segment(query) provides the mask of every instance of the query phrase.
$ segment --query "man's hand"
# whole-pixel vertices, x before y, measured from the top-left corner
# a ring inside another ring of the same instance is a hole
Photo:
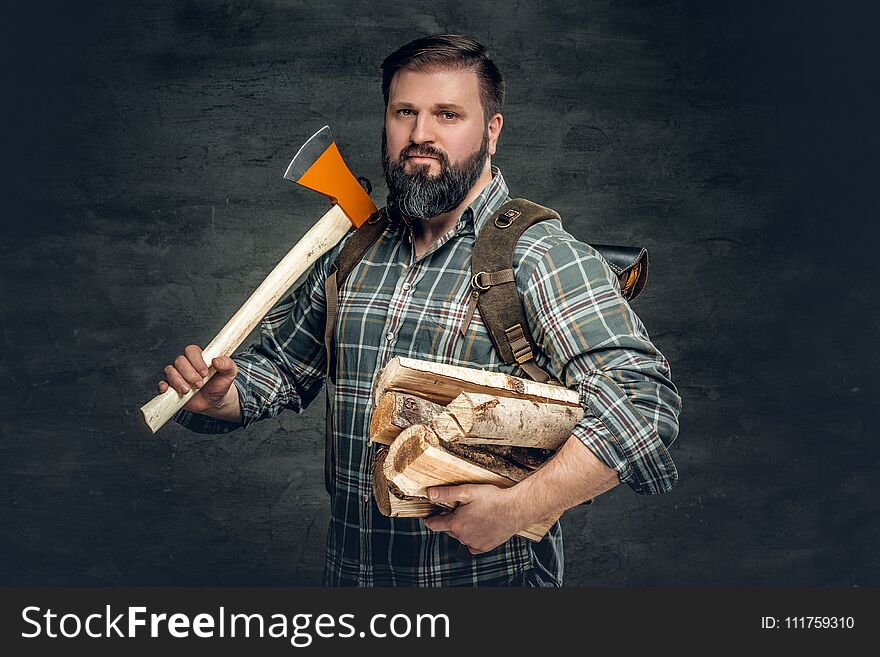
[[[183,354],[176,357],[173,364],[166,366],[164,370],[167,379],[158,383],[158,391],[163,394],[170,385],[181,394],[186,394],[192,387],[199,391],[186,404],[183,408],[191,412],[204,414],[221,419],[240,422],[241,416],[237,390],[232,383],[238,371],[236,363],[228,356],[213,358],[212,367],[217,371],[206,383],[204,379],[208,374],[208,368],[202,356],[202,349],[196,345],[188,345]]]
[[[475,484],[466,484],[454,486],[433,487],[428,490],[429,500],[449,504],[460,503],[454,511],[427,518],[424,523],[429,530],[445,532],[465,545],[472,554],[487,552],[502,544],[523,528],[531,524],[522,512],[522,508],[514,503],[516,496],[510,489],[503,489],[493,485]]]
[[[555,515],[611,489],[620,483],[617,472],[605,464],[575,436],[570,436],[553,458],[538,470],[510,488],[504,489],[491,485],[471,484],[428,488],[429,500],[448,504],[461,503],[454,511],[429,518],[425,523],[430,530],[444,532],[466,545],[473,555],[492,550],[518,532],[545,518]]]

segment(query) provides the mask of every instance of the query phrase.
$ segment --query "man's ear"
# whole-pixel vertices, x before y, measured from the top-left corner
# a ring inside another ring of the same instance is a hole
[[[489,143],[488,144],[488,154],[490,157],[494,155],[497,148],[497,144],[503,125],[503,117],[500,113],[496,113],[489,121],[487,127]]]

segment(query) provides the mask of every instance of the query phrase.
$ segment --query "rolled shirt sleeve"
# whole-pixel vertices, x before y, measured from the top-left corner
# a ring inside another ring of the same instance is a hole
[[[643,324],[622,296],[617,278],[592,247],[576,240],[563,231],[559,222],[543,222],[528,230],[535,239],[517,272],[519,286],[524,292],[524,305],[533,336],[543,351],[536,356],[536,363],[569,387],[578,391],[585,415],[571,432],[604,463],[618,472],[620,480],[640,494],[655,494],[672,490],[679,476],[667,448],[678,435],[681,400],[671,379],[669,363],[651,341]]]

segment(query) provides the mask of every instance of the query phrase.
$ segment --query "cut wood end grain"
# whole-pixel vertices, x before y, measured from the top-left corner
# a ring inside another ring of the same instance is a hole
[[[428,423],[432,418],[445,411],[443,406],[417,396],[391,391],[381,394],[373,412],[370,423],[370,441],[382,444],[390,445],[402,430],[414,425]]]

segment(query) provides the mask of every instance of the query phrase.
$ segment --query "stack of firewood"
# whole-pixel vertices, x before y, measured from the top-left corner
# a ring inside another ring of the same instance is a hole
[[[541,466],[567,438],[583,413],[576,391],[556,385],[544,384],[500,373],[400,357],[396,357],[378,374],[373,387],[374,408],[370,426],[371,440],[384,446],[377,450],[373,464],[373,491],[379,510],[388,517],[426,517],[447,508],[428,501],[426,488],[471,483],[509,487],[524,479]],[[526,538],[539,541],[558,518],[553,516],[519,533]]]

